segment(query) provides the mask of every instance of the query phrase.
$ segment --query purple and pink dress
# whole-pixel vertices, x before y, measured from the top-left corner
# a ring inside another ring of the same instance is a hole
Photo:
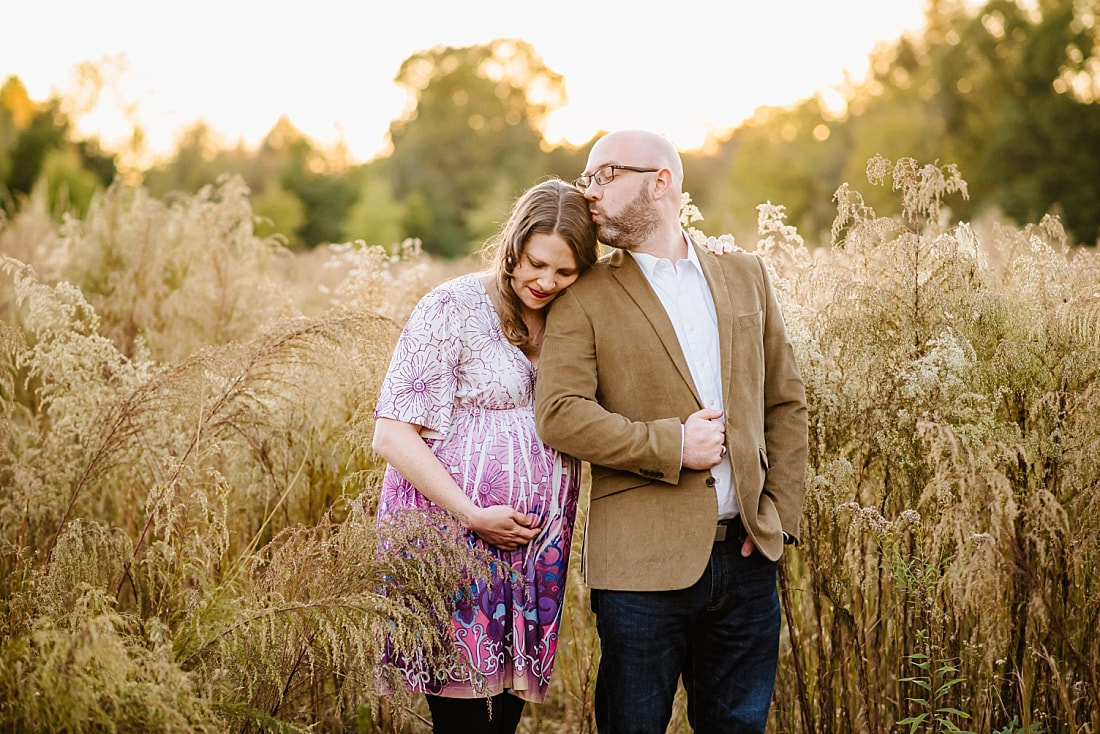
[[[480,697],[507,692],[534,703],[544,701],[556,651],[579,486],[579,462],[546,446],[536,435],[534,423],[535,368],[525,355],[504,336],[498,315],[477,275],[465,275],[442,284],[421,299],[402,331],[379,395],[375,416],[422,425],[421,433],[435,455],[478,506],[505,504],[538,517],[539,534],[528,546],[505,552],[468,533],[468,542],[493,554],[512,569],[511,579],[475,582],[475,595],[462,601],[452,617],[454,640],[467,665],[476,671],[475,680],[460,671],[447,671],[443,681],[419,668],[415,651],[400,651],[401,670],[411,691],[451,697]],[[392,467],[387,467],[381,493],[378,519],[409,509],[428,510],[435,506]]]

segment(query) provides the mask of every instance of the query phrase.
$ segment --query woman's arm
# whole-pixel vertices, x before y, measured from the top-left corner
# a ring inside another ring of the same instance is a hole
[[[514,550],[525,545],[535,538],[539,531],[537,527],[529,527],[532,519],[507,505],[479,507],[462,490],[435,456],[419,434],[420,427],[406,422],[378,417],[372,443],[373,449],[419,491],[435,504],[451,513],[465,526],[491,545],[507,551]]]

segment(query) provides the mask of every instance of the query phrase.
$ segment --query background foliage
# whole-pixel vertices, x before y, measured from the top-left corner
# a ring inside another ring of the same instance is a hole
[[[974,193],[970,200],[952,203],[960,217],[1035,222],[1048,213],[1060,216],[1072,244],[1095,245],[1100,232],[1100,106],[1100,0],[989,0],[980,5],[960,0],[930,0],[925,29],[873,50],[867,79],[847,84],[841,102],[815,97],[781,108],[759,108],[751,118],[685,157],[694,197],[720,231],[752,236],[759,201],[784,201],[788,219],[814,244],[826,242],[833,215],[828,198],[842,182],[860,180],[865,162],[874,155],[956,163],[966,172]],[[406,59],[394,78],[408,93],[407,111],[390,125],[391,152],[365,163],[352,163],[343,149],[320,150],[285,118],[277,120],[259,149],[219,148],[215,132],[199,121],[182,136],[173,155],[148,170],[116,169],[122,159],[91,141],[74,141],[66,114],[71,100],[30,101],[17,77],[9,78],[0,90],[0,202],[10,215],[38,184],[49,188],[50,211],[84,213],[93,192],[122,176],[160,198],[175,192],[193,194],[229,172],[240,175],[253,193],[256,212],[268,220],[261,233],[280,233],[294,249],[355,240],[384,245],[406,236],[419,238],[428,252],[454,258],[475,250],[505,214],[511,201],[533,181],[549,173],[570,180],[582,171],[589,146],[549,146],[543,139],[546,117],[566,100],[565,80],[544,64],[534,48],[521,40],[501,39],[485,45],[427,50]],[[869,202],[886,215],[901,211],[890,197],[872,190]],[[97,77],[95,68],[83,68],[84,76]]]
[[[392,672],[380,664],[382,641],[423,646],[442,663],[452,653],[434,634],[469,569],[482,567],[447,534],[417,521],[376,529],[373,516],[382,465],[370,450],[373,401],[401,322],[428,287],[474,265],[426,257],[413,240],[391,250],[348,244],[295,253],[256,234],[245,183],[231,178],[169,203],[118,183],[92,198],[86,217],[52,224],[42,190],[0,233],[0,664],[0,729],[21,731],[425,731],[425,706],[396,686],[382,696]],[[944,202],[963,200],[970,190],[957,169],[875,157],[867,164],[867,180],[901,202],[901,217],[880,217],[861,191],[843,184],[835,193],[832,245],[810,250],[780,205],[760,204],[754,249],[772,270],[808,390],[812,447],[802,542],[782,563],[784,638],[771,729],[778,732],[1100,732],[1100,652],[1094,638],[1100,603],[1095,577],[1100,543],[1100,256],[1089,248],[1071,248],[1056,217],[1019,228],[997,222],[981,227],[949,218]],[[598,643],[575,557],[557,669],[548,703],[530,707],[524,731],[590,731]],[[670,729],[687,731],[682,703]]]
[[[407,61],[399,76],[410,89],[410,112],[392,125],[393,153],[361,166],[319,149],[282,119],[258,151],[216,149],[210,130],[196,124],[170,161],[146,172],[116,171],[113,155],[72,137],[59,100],[32,102],[14,79],[0,89],[0,177],[6,190],[0,228],[0,727],[9,731],[425,731],[426,709],[398,688],[381,697],[389,672],[378,664],[383,630],[403,646],[417,640],[442,661],[450,654],[433,633],[474,558],[455,556],[452,539],[415,522],[377,530],[372,511],[382,465],[369,449],[374,395],[402,321],[427,288],[476,264],[462,257],[503,219],[513,195],[548,172],[572,178],[583,167],[587,150],[544,146],[540,122],[563,92],[562,82],[520,41],[429,51]],[[1092,244],[1097,234],[1096,2],[932,4],[928,31],[877,51],[872,80],[851,90],[846,114],[835,116],[819,99],[759,115],[686,161],[688,187],[709,234],[730,233],[772,267],[811,401],[811,454],[803,542],[782,564],[784,636],[772,732],[1100,732],[1100,593],[1095,580],[1100,542],[1100,258]],[[590,702],[599,649],[575,558],[551,700],[528,711],[523,731],[593,731]],[[681,705],[670,730],[688,731]]]

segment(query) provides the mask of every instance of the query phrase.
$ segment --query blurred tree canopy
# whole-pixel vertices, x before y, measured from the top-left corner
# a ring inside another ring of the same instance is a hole
[[[1077,244],[1095,245],[1100,235],[1100,79],[1100,0],[1037,0],[1033,3],[991,0],[978,7],[962,0],[932,0],[926,13],[926,27],[920,35],[904,37],[873,52],[867,81],[846,88],[844,110],[830,111],[818,97],[786,109],[764,109],[718,144],[719,166],[699,155],[686,155],[687,185],[702,211],[728,231],[744,231],[755,222],[755,205],[769,200],[786,206],[788,217],[810,240],[827,241],[833,213],[826,196],[844,182],[861,183],[867,161],[877,154],[893,160],[908,156],[920,161],[956,164],[969,184],[970,200],[954,197],[947,202],[959,217],[969,218],[990,209],[1021,223],[1038,221],[1046,213],[1057,213]],[[889,190],[869,190],[867,203],[883,214],[897,213]]]
[[[404,115],[389,127],[393,150],[385,166],[396,201],[428,202],[426,212],[414,206],[404,225],[409,235],[421,238],[427,251],[458,256],[493,234],[499,221],[506,217],[511,201],[531,182],[547,173],[546,156],[541,147],[546,115],[565,101],[563,77],[548,69],[529,44],[516,40],[497,40],[487,45],[462,48],[438,47],[406,59],[394,80],[408,91],[411,101]]]
[[[43,185],[51,212],[58,216],[65,212],[84,213],[95,192],[109,185],[116,175],[114,156],[101,150],[97,140],[74,140],[68,118],[62,110],[62,100],[54,97],[40,103],[31,100],[23,83],[16,77],[8,77],[0,88],[0,210],[11,214],[30,196],[36,185]]]
[[[810,242],[827,242],[835,210],[831,195],[841,183],[864,181],[866,162],[875,155],[957,165],[969,185],[970,198],[947,201],[964,220],[988,210],[1022,223],[1037,221],[1047,212],[1059,215],[1076,244],[1095,245],[1100,234],[1100,0],[988,0],[979,7],[964,0],[930,0],[925,29],[874,49],[867,77],[844,87],[842,104],[816,97],[781,108],[760,108],[749,121],[684,156],[688,191],[705,216],[704,230],[754,236],[757,205],[768,201],[786,206],[788,218]],[[547,67],[530,43],[504,39],[462,48],[440,46],[407,58],[394,78],[408,93],[407,109],[390,126],[391,152],[366,163],[354,164],[341,149],[322,150],[283,117],[256,150],[222,145],[207,124],[198,122],[181,137],[172,157],[143,172],[143,183],[156,196],[192,192],[229,174],[239,174],[250,184],[260,233],[277,233],[296,249],[356,239],[387,246],[407,237],[420,238],[426,251],[447,257],[464,256],[493,234],[519,192],[549,174],[569,180],[583,170],[589,146],[551,146],[543,139],[547,116],[566,102],[565,79]],[[0,90],[0,200],[9,213],[41,183],[55,212],[81,207],[116,175],[114,157],[93,141],[76,141],[60,100],[32,101],[14,76]],[[867,203],[884,215],[897,205],[889,192],[872,187]]]

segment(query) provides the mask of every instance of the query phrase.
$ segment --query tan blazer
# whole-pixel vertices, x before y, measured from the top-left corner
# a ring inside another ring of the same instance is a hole
[[[717,500],[710,471],[681,470],[681,423],[702,406],[670,320],[634,258],[617,250],[597,264],[555,300],[549,312],[536,385],[536,427],[541,438],[554,448],[591,463],[592,482],[583,553],[585,578],[591,588],[638,591],[682,589],[696,582],[707,566],[716,530]],[[775,561],[783,552],[783,532],[798,539],[807,455],[807,415],[804,387],[765,266],[758,256],[744,252],[717,255],[696,247],[716,307],[723,381],[727,447],[731,459],[736,495],[745,525],[760,552]]]

